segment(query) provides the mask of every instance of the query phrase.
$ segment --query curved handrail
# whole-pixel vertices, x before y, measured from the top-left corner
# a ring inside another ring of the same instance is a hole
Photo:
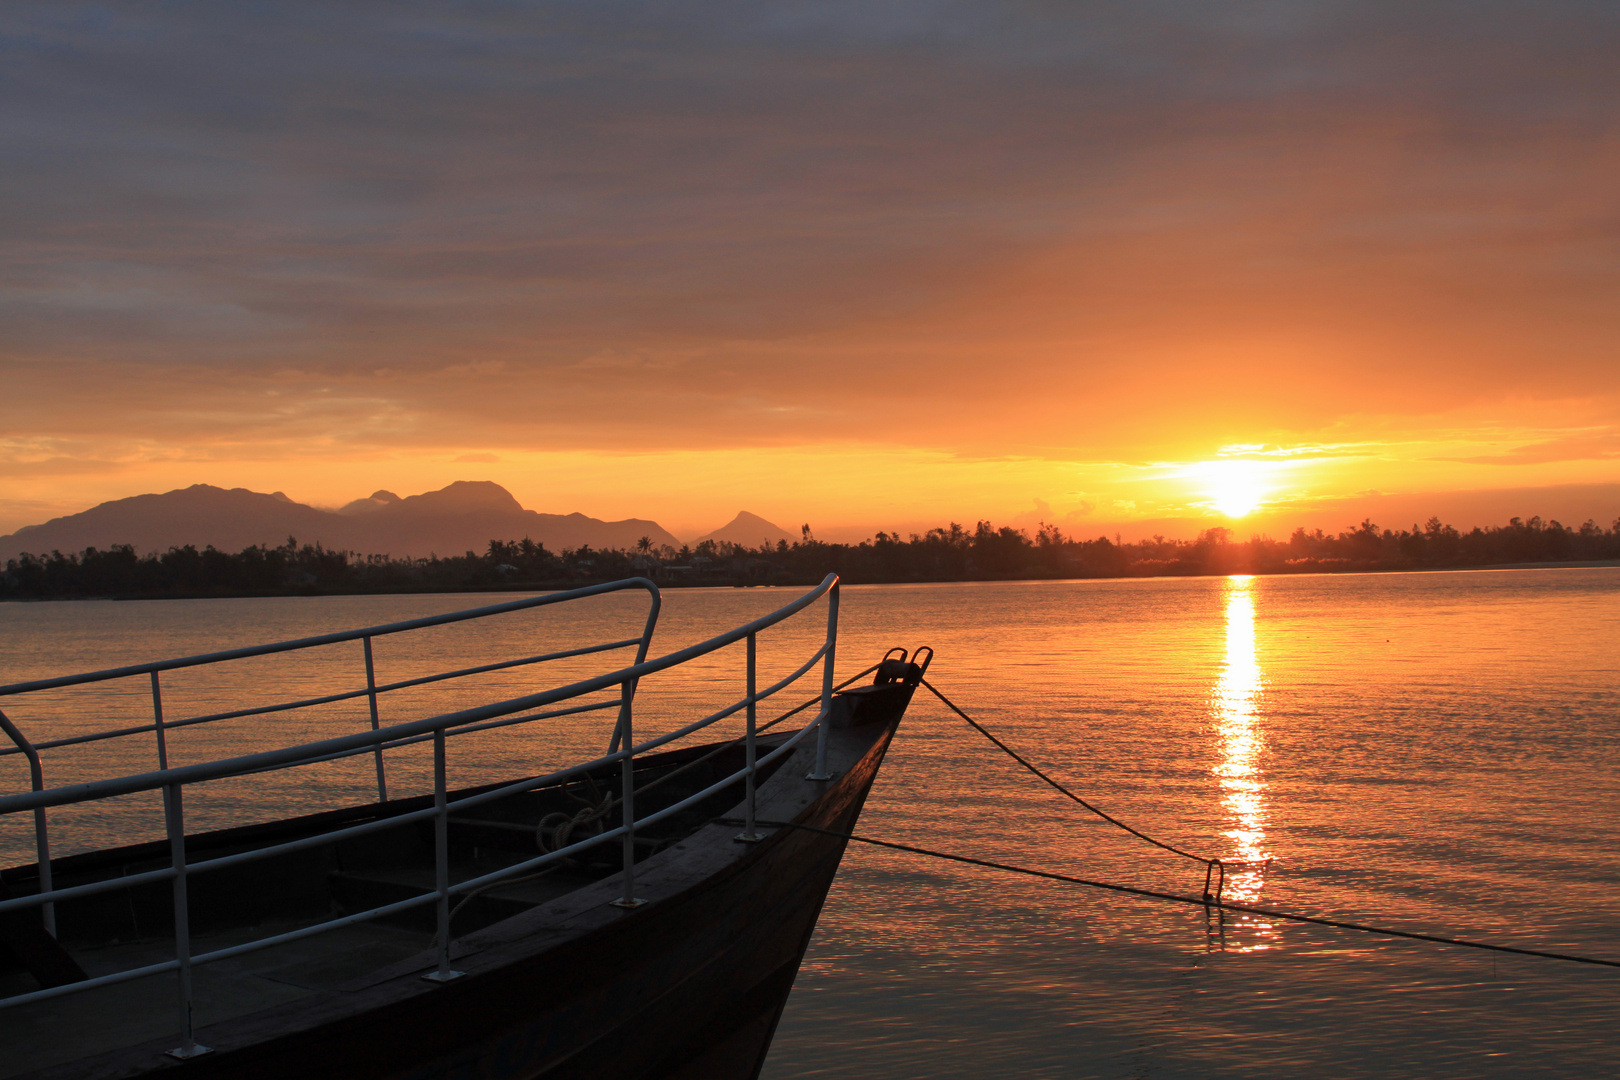
[[[553,604],[605,593],[640,588],[649,592],[653,604],[648,624],[655,623],[662,596],[656,584],[647,578],[637,577],[472,609],[369,627],[266,644],[72,675],[0,685],[0,696],[12,695],[271,654],[403,632]]]
[[[167,879],[173,883],[176,960],[1,999],[1,1008],[174,969],[180,976],[182,1045],[172,1054],[184,1058],[208,1051],[193,1041],[191,973],[193,966],[429,903],[438,906],[438,972],[427,977],[444,982],[460,974],[450,969],[450,898],[597,844],[621,840],[624,847],[622,906],[634,907],[634,834],[745,777],[750,840],[758,769],[779,759],[816,731],[817,746],[811,780],[829,779],[825,769],[827,723],[831,712],[839,603],[837,574],[829,574],[819,585],[765,616],[651,661],[645,659],[661,602],[656,585],[640,578],[440,616],[250,648],[0,687],[0,692],[17,693],[151,673],[160,744],[164,726],[158,696],[158,671],[359,639],[366,644],[368,695],[379,692],[371,671],[370,637],[637,587],[652,593],[644,635],[584,652],[637,644],[636,662],[618,670],[547,691],[381,728],[373,703],[371,731],[187,766],[43,790],[36,748],[0,712],[0,727],[31,758],[34,791],[0,798],[0,816],[32,810],[43,841],[45,808],[161,788],[170,850],[170,867],[59,890],[50,885],[48,848],[40,847],[40,889],[32,895],[0,902],[0,913],[40,905],[49,930],[54,902]],[[197,956],[191,953],[188,876],[427,819],[434,820],[436,889],[428,894]],[[382,749],[430,739],[434,742],[434,805],[313,836],[187,864],[182,793],[186,784],[326,761],[371,750],[379,756],[379,796],[382,800]],[[452,886],[447,841],[450,813],[615,763],[623,769],[622,825],[575,844]],[[464,732],[615,706],[621,710],[610,752],[603,757],[451,800],[446,785],[446,739]],[[747,691],[742,700],[639,743],[632,738],[631,711],[638,681],[747,638]],[[745,768],[643,819],[633,809],[633,758],[747,709]],[[756,688],[756,635],[803,610],[824,596],[829,599],[826,638],[793,672],[762,691]],[[824,666],[818,716],[760,760],[756,755],[755,705],[797,681],[819,663]],[[615,687],[619,698],[545,712],[533,710]],[[188,720],[192,723],[270,710],[254,709]],[[445,678],[511,666],[499,663],[448,674]]]
[[[203,965],[419,907],[436,902],[435,894],[431,892],[268,937],[241,943],[188,958],[191,964]],[[623,838],[630,829],[621,825],[528,860],[449,886],[449,893],[460,894],[572,857],[584,850]],[[790,752],[816,725],[813,721],[757,761],[752,770],[746,767],[673,804],[636,822],[637,828],[655,824],[698,803]],[[181,963],[171,960],[24,994],[0,999],[0,1009],[25,1004],[179,969]],[[189,866],[191,872],[228,866],[277,853],[331,841],[341,834],[331,833],[286,845],[241,853]],[[56,895],[60,900],[110,890],[99,886],[120,886],[174,879],[179,874],[173,867],[122,877],[93,885],[60,890]],[[431,809],[388,820],[387,825],[400,825],[436,813]],[[0,912],[13,910],[38,897],[26,897],[0,903]],[[523,783],[525,787],[542,786],[561,773]],[[464,805],[466,800],[449,805]]]
[[[188,864],[188,874],[202,873],[350,839],[429,819],[438,812],[431,806],[264,847],[255,848]],[[602,763],[594,761],[568,766],[544,775],[516,781],[447,802],[448,811],[465,810],[527,791],[568,782]],[[142,884],[171,880],[177,875],[173,868],[161,868],[56,890],[52,897],[57,900],[76,899]],[[755,768],[762,768],[804,738],[821,718],[819,714],[774,751],[756,761]],[[809,664],[804,668],[739,703],[739,707],[774,695],[808,670]],[[38,894],[0,901],[0,915],[38,905],[40,898]],[[473,881],[451,885],[451,892],[460,892],[493,877],[516,873],[532,864],[523,862]],[[622,828],[577,842],[552,854],[575,852],[622,834]],[[638,745],[630,751],[636,754],[663,744],[689,731],[682,729]],[[761,728],[761,732],[803,710],[816,701],[814,697]],[[876,664],[846,679],[840,688],[876,670]],[[662,820],[667,812],[637,820],[639,826]],[[587,708],[613,708],[619,703],[610,700]],[[710,714],[698,727],[721,718],[720,714]],[[626,755],[622,750],[605,759],[609,763]],[[721,784],[734,782],[746,769],[732,775]],[[819,649],[810,663],[825,653]],[[733,715],[734,707],[723,711]]]
[[[28,762],[32,790],[36,792],[44,790],[43,768],[38,750],[4,713],[0,710],[0,730],[16,744],[16,751],[24,754]],[[39,870],[41,892],[52,892],[52,871],[48,832],[44,806],[34,809],[35,825],[36,859]],[[56,928],[54,903],[44,903],[42,912],[44,928],[54,937]]]
[[[54,749],[163,730],[169,732],[191,726],[341,702],[454,679],[562,659],[568,659],[643,644],[643,636],[596,645],[560,651],[428,675],[365,688],[275,704],[201,715],[156,723],[137,725],[45,741],[33,744],[36,750]],[[0,748],[0,757],[24,752],[20,747]]]
[[[170,729],[237,717],[287,711],[364,695],[370,697],[373,729],[378,731],[377,695],[383,692],[515,666],[634,646],[637,663],[645,659],[661,608],[661,594],[655,582],[639,577],[469,609],[357,629],[229,650],[46,679],[0,685],[0,698],[149,674],[152,684],[154,723],[41,742],[32,742],[11,720],[0,713],[0,732],[15,745],[0,748],[0,757],[21,754],[27,758],[33,794],[45,790],[40,750],[126,737],[156,731],[160,769],[167,769],[165,734]],[[649,593],[649,605],[642,632],[638,637],[585,648],[433,675],[378,687],[373,677],[371,641],[376,637],[552,605],[601,594],[639,588]],[[365,647],[367,689],[314,700],[294,701],[164,723],[159,685],[159,672],[329,645],[361,639]],[[52,873],[46,802],[33,807],[36,855],[43,892],[50,893]],[[380,743],[375,749],[379,797],[386,799],[382,751]],[[55,930],[54,904],[44,905],[44,925],[49,933]]]
[[[838,583],[838,575],[830,572],[818,586],[768,615],[676,652],[551,690],[350,735],[214,761],[0,797],[0,816],[40,807],[48,807],[222,778],[245,772],[294,763],[304,759],[374,746],[390,741],[493,718],[617,686],[678,665],[707,654],[785,620],[829,592]],[[609,763],[640,751],[637,746],[598,758],[593,764]],[[331,640],[352,640],[355,634],[327,635]],[[125,673],[141,673],[151,666],[138,666]],[[233,655],[259,655],[249,650],[239,650]]]

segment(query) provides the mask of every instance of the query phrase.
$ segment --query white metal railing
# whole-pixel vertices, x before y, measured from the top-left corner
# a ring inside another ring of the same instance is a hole
[[[34,744],[0,711],[0,726],[16,745],[0,754],[23,754],[29,761],[32,791],[0,797],[0,816],[33,813],[39,854],[39,892],[0,902],[0,914],[40,906],[47,931],[55,934],[52,910],[56,902],[167,880],[173,883],[175,959],[1,999],[0,1008],[51,998],[169,971],[178,972],[181,1045],[170,1053],[183,1058],[208,1051],[193,1039],[191,968],[421,906],[437,905],[437,968],[426,977],[445,982],[461,974],[450,967],[450,899],[543,867],[598,844],[623,841],[621,907],[638,906],[634,883],[634,835],[743,779],[748,816],[744,839],[753,839],[757,772],[793,750],[813,729],[818,734],[812,780],[826,780],[826,720],[831,706],[839,606],[838,576],[830,573],[818,586],[762,618],[654,660],[644,658],[659,612],[659,592],[649,580],[635,579],[403,623],[81,675],[0,686],[0,696],[149,674],[153,684],[154,723]],[[434,822],[435,887],[430,893],[210,952],[191,955],[188,877],[430,819]],[[382,751],[425,741],[433,742],[433,805],[249,851],[187,863],[183,795],[185,785],[373,753],[377,760],[379,796],[386,799]],[[369,650],[372,637],[632,588],[646,588],[652,601],[641,637],[378,686]],[[468,880],[451,883],[448,850],[450,813],[561,782],[616,762],[622,766],[622,811],[620,825],[566,846]],[[365,643],[367,682],[365,690],[164,723],[157,672],[358,639]],[[47,808],[154,790],[161,791],[171,864],[164,868],[57,890],[51,884]],[[447,789],[447,741],[452,736],[617,706],[618,716],[608,754],[588,762],[452,800]],[[165,732],[181,726],[361,697],[370,699],[371,731],[178,768],[168,768]],[[636,645],[634,664],[547,691],[386,727],[379,725],[376,695],[411,685]],[[697,720],[637,744],[633,737],[633,702],[638,681],[743,640],[748,642],[744,698]],[[633,759],[740,712],[746,715],[744,768],[653,814],[635,816]],[[159,771],[46,789],[39,750],[154,731],[158,736]],[[829,603],[823,643],[791,673],[762,691],[757,688],[756,635],[809,607],[825,595]],[[789,687],[820,663],[823,669],[819,711],[814,719],[762,758],[756,750],[756,704]],[[563,702],[617,688],[618,694],[608,701],[553,708]]]
[[[0,698],[149,675],[154,722],[32,743],[1,709],[0,729],[15,745],[0,748],[0,758],[22,753],[27,759],[32,791],[45,790],[42,751],[117,739],[153,732],[159,771],[168,769],[168,733],[179,728],[313,707],[367,696],[373,733],[381,729],[378,698],[381,694],[469,676],[636,646],[636,663],[645,659],[661,608],[661,595],[652,581],[637,578],[460,611],[365,628],[60,677],[33,680],[0,686]],[[371,640],[375,638],[557,604],[626,589],[646,589],[650,602],[642,634],[634,638],[525,657],[377,685]],[[366,680],[365,689],[191,717],[177,721],[165,719],[160,672],[321,647],[356,640],[362,641]],[[43,893],[51,890],[51,863],[48,819],[43,805],[34,810],[35,849]],[[387,801],[387,785],[382,742],[373,747],[379,801]],[[42,916],[47,932],[55,933],[54,904],[45,904]],[[595,706],[608,709],[614,702]]]

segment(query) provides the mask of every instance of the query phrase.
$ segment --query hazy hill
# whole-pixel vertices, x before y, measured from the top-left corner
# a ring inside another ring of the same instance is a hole
[[[761,517],[746,511],[739,511],[731,522],[719,529],[700,537],[695,543],[711,540],[718,542],[728,542],[756,549],[764,542],[774,545],[780,540],[795,541],[800,539]]]
[[[226,490],[205,484],[159,494],[146,494],[101,504],[84,512],[25,527],[0,538],[0,561],[26,551],[42,554],[52,550],[77,551],[89,546],[104,548],[126,542],[142,553],[190,543],[234,552],[256,543],[282,544],[290,534],[310,543],[319,539],[333,547],[338,537],[329,525],[336,516],[287,499],[286,495],[257,493],[241,488]]]
[[[609,522],[578,514],[544,514],[524,509],[505,489],[494,483],[458,481],[438,491],[402,498],[384,490],[332,512],[290,501],[286,496],[201,485],[179,490],[118,500],[0,537],[0,561],[28,550],[37,554],[129,543],[141,554],[189,544],[234,552],[254,544],[278,545],[292,535],[302,543],[320,543],[330,548],[396,556],[458,555],[467,550],[484,551],[491,539],[517,540],[527,536],[555,551],[582,546],[632,548],[645,535],[656,545],[680,546],[677,539],[652,521],[637,519]]]
[[[399,503],[402,499],[396,494],[384,489],[380,489],[367,498],[354,500],[340,508],[336,512],[343,515],[355,515],[365,513]]]
[[[383,503],[376,508],[347,516],[347,524],[367,537],[367,546],[350,544],[355,550],[401,554],[459,554],[466,550],[484,551],[490,539],[512,540],[530,537],[554,552],[586,545],[596,548],[634,548],[642,536],[650,538],[653,544],[679,546],[679,541],[652,520],[635,519],[607,522],[577,513],[565,515],[547,514],[526,510],[501,485],[485,481],[458,481],[441,490],[388,501],[389,492],[378,492],[371,501]]]

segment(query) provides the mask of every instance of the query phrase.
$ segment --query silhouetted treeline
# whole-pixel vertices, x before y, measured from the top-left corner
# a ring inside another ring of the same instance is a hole
[[[234,554],[189,546],[140,557],[128,544],[70,554],[22,555],[8,561],[0,579],[0,598],[135,597],[366,593],[563,587],[644,574],[667,584],[811,584],[832,569],[850,583],[868,583],[1462,568],[1515,563],[1620,560],[1620,518],[1607,529],[1590,520],[1575,528],[1534,517],[1464,533],[1435,519],[1409,530],[1382,529],[1368,520],[1336,534],[1299,529],[1285,542],[1261,536],[1237,542],[1227,528],[1211,528],[1191,542],[1160,537],[1129,543],[1103,537],[1080,539],[1043,524],[1034,533],[981,521],[971,530],[956,524],[907,537],[883,532],[857,544],[821,543],[805,528],[802,541],[757,548],[707,541],[694,548],[657,547],[646,538],[633,550],[571,549],[554,554],[531,540],[491,541],[486,551],[445,558],[397,559],[299,544],[292,538],[279,547],[255,546]]]
[[[1182,575],[1432,569],[1533,562],[1620,560],[1620,518],[1608,530],[1591,521],[1574,528],[1533,516],[1528,522],[1514,517],[1507,526],[1474,529],[1464,533],[1435,519],[1409,530],[1381,529],[1369,520],[1335,535],[1298,529],[1286,542],[1261,536],[1237,542],[1228,528],[1210,528],[1193,541],[1154,538],[1130,543],[1104,537],[1087,540],[1065,535],[1059,528],[1043,524],[1032,534],[982,521],[971,531],[957,524],[906,538],[882,532],[857,545],[823,544],[810,539],[772,552],[737,553],[747,559],[771,561],[793,569],[795,580],[807,580],[832,568],[850,582],[883,582]]]

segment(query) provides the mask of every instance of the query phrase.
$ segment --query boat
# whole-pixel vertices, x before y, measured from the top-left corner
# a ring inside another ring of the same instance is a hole
[[[236,1079],[307,1076],[355,1078],[741,1078],[757,1076],[855,821],[933,650],[894,649],[858,675],[835,684],[839,582],[834,575],[769,615],[656,659],[647,658],[661,603],[656,584],[640,577],[444,615],[174,660],[0,686],[1,753],[26,759],[30,788],[0,796],[0,821],[31,833],[37,862],[0,873],[0,1076],[113,1078],[165,1074]],[[378,682],[372,642],[453,622],[482,619],[629,590],[644,590],[649,602],[641,634],[387,683]],[[176,719],[165,716],[163,676],[180,670],[355,643],[363,645],[365,682],[336,692]],[[377,800],[337,809],[188,833],[186,794],[220,779],[263,776],[353,757],[375,760]],[[542,774],[451,788],[446,758],[457,737],[597,711],[613,720],[606,754]],[[633,650],[633,662],[562,686],[399,723],[381,723],[379,704],[403,689],[615,650]],[[189,727],[339,703],[366,707],[368,730],[201,763],[172,766],[168,746]],[[709,713],[648,737],[635,726],[637,685],[731,645],[747,650],[742,692]],[[29,696],[124,680],[151,684],[152,722],[32,741],[24,730]],[[161,793],[164,836],[51,857],[51,815],[141,793]],[[49,754],[88,742],[152,739],[159,769],[53,786],[45,782]],[[828,617],[817,647],[779,682],[758,687],[757,638],[820,603]],[[432,791],[390,796],[387,764],[403,747],[432,747]],[[765,724],[762,707],[818,671],[820,690]],[[708,727],[729,719],[741,735],[693,744]]]

